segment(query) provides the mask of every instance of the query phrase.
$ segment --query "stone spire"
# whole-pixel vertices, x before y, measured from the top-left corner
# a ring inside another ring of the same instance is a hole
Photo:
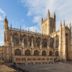
[[[56,15],[54,11],[54,20],[56,20]]]
[[[5,17],[4,22],[4,28],[6,32],[8,29],[8,22],[7,17]]]
[[[43,17],[41,20],[41,23],[43,23]]]
[[[48,9],[48,17],[50,17],[50,11]]]

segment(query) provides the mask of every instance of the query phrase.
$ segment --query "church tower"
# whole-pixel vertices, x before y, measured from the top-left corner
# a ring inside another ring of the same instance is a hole
[[[7,31],[8,29],[8,21],[6,17],[4,20],[4,31]]]
[[[66,61],[66,35],[65,37],[66,33],[65,26],[65,21],[63,25],[61,21],[60,30],[60,34],[59,38],[60,36],[59,41],[59,54],[60,60],[62,60]]]
[[[55,12],[53,17],[50,16],[50,11],[48,9],[48,18],[44,19],[42,17],[41,24],[41,32],[44,34],[48,35],[56,31],[56,17]]]
[[[8,42],[8,38],[9,40],[8,35],[8,21],[6,17],[5,16],[4,23],[4,42],[5,44],[3,45],[7,46]]]
[[[60,32],[59,37],[59,54],[60,60],[66,61],[71,60],[72,60],[72,55],[71,42],[71,27],[69,28],[70,27],[65,24],[65,20],[63,26],[61,23],[60,28],[59,32],[60,30],[59,34]]]

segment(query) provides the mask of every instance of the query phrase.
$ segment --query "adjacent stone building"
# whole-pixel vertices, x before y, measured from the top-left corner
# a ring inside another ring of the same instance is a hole
[[[4,59],[3,58],[3,52],[4,46],[0,46],[0,60]]]
[[[60,27],[58,31],[56,31],[56,15],[54,14],[53,18],[50,13],[50,11],[48,11],[48,17],[45,19],[42,18],[41,23],[41,33],[34,32],[20,29],[13,28],[8,26],[8,22],[7,18],[5,18],[4,23],[4,52],[3,50],[4,54],[4,60],[8,62],[24,63],[48,63],[49,61],[57,59],[66,61],[68,60],[72,60],[72,46],[71,42],[72,44],[71,39],[72,39],[71,36],[71,28],[72,28],[71,24],[68,26],[65,25],[65,21],[62,25],[62,21],[60,24]]]

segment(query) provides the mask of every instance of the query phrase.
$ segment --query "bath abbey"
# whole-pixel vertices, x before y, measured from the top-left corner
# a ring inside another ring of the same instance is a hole
[[[56,29],[56,15],[54,12],[54,16],[51,16],[50,10],[49,12],[48,10],[48,14],[46,19],[42,18],[41,21],[41,33],[31,31],[27,30],[24,30],[20,28],[21,29],[10,27],[9,27],[7,18],[4,19],[4,39],[3,54],[3,59],[7,62],[22,63],[47,63],[51,61],[57,61],[55,60],[64,61],[72,60],[72,25],[70,24],[66,25],[66,23],[64,22],[60,22],[60,27],[59,27],[57,31]]]

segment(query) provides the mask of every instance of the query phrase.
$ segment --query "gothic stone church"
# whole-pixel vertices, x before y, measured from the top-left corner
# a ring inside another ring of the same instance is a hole
[[[65,61],[70,60],[72,60],[72,49],[71,40],[72,42],[71,33],[71,23],[70,26],[65,25],[65,21],[63,24],[60,22],[60,26],[58,31],[56,31],[56,17],[55,13],[54,16],[51,16],[50,11],[48,11],[48,17],[45,19],[42,18],[41,23],[41,33],[29,31],[28,30],[24,30],[10,27],[8,25],[8,21],[6,17],[4,20],[4,44],[3,53],[4,51],[3,55],[4,53],[3,57],[5,61],[9,62],[24,63],[48,63],[48,62],[56,59]]]

